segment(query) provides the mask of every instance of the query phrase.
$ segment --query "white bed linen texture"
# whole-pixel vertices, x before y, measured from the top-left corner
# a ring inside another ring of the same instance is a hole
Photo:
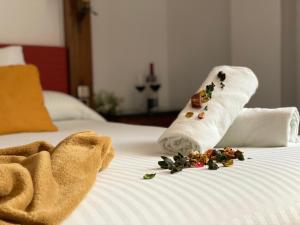
[[[232,123],[240,113],[247,102],[255,92],[258,86],[258,81],[253,71],[245,67],[219,66],[212,69],[204,83],[201,86],[198,91],[205,90],[207,85],[209,85],[214,81],[215,87],[211,99],[203,107],[207,105],[208,109],[205,113],[205,118],[201,120],[197,118],[200,110],[191,107],[191,99],[179,114],[177,118],[159,139],[159,142],[162,147],[162,151],[171,154],[176,154],[179,152],[185,155],[189,153],[192,150],[197,150],[204,151],[215,146],[222,138]],[[220,71],[226,74],[226,78],[224,82],[225,86],[222,90],[220,82],[217,76]],[[187,112],[193,112],[194,116],[190,118],[185,117]]]
[[[261,147],[279,147],[288,146],[289,143],[297,143],[299,140],[298,136],[299,126],[299,113],[297,107],[286,107],[282,108],[269,109],[265,108],[244,108],[242,112],[236,119],[227,131],[225,135],[222,139],[217,146],[220,147],[232,146]]]
[[[168,171],[158,169],[157,163],[161,154],[159,147],[156,143],[157,138],[164,132],[164,128],[128,125],[88,120],[76,120],[72,121],[60,121],[55,123],[59,128],[59,132],[16,134],[12,135],[0,136],[0,147],[5,147],[23,144],[38,140],[45,140],[56,145],[61,139],[77,131],[91,129],[99,133],[111,136],[116,150],[116,156],[109,168],[98,175],[95,185],[79,206],[62,224],[67,225],[216,225],[300,225],[300,168],[299,164],[300,152],[300,147],[272,148],[260,148],[244,149],[246,160],[242,162],[236,161],[233,167],[220,169],[216,171],[211,171],[203,168],[199,169],[195,168],[187,169],[179,173],[171,175]],[[142,175],[150,172],[157,172],[156,178],[150,180],[143,180]]]

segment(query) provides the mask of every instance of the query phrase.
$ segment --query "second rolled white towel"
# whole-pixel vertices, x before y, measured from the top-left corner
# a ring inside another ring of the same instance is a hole
[[[288,146],[288,143],[294,143],[298,142],[299,113],[296,107],[287,107],[283,108],[270,109],[264,108],[245,108],[242,112],[236,119],[230,127],[223,138],[218,144],[217,147],[224,147],[228,146],[241,147],[275,147]]]

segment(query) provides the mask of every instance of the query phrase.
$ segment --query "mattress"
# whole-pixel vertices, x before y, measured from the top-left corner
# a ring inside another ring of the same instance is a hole
[[[23,144],[38,140],[45,140],[55,145],[66,136],[77,131],[92,130],[112,137],[116,153],[115,158],[108,169],[98,174],[96,182],[92,189],[78,207],[62,224],[67,225],[183,225],[258,225],[262,224],[271,225],[300,225],[300,147],[274,148],[262,148],[242,149],[245,153],[246,160],[242,162],[237,161],[233,167],[220,169],[216,171],[211,171],[204,168],[191,168],[172,175],[167,171],[159,169],[157,163],[161,154],[156,141],[165,128],[127,125],[116,123],[101,122],[88,120],[75,120],[56,122],[60,132],[44,133],[32,133],[0,136],[0,147],[5,147]],[[143,174],[151,172],[158,173],[153,180],[142,180]]]

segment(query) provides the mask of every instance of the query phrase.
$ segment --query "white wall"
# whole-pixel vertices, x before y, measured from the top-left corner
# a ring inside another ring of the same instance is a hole
[[[123,106],[124,111],[138,106],[137,101],[140,99],[137,92],[134,87],[137,81],[137,76],[148,73],[148,63],[153,62],[155,63],[157,74],[161,77],[162,88],[160,92],[160,105],[164,107],[168,106],[168,90],[167,57],[166,0],[93,0],[93,9],[100,14],[92,17],[92,26],[94,77],[94,87],[95,91],[102,90],[112,91],[125,99]]]
[[[281,105],[281,0],[231,0],[231,47],[232,65],[243,65],[252,68],[258,77],[260,84],[257,92],[251,101],[251,106],[270,107],[277,107]]]
[[[191,95],[195,92],[206,77],[209,71],[216,65],[230,64],[230,45],[229,0],[184,0],[168,0],[167,14],[168,28],[168,65],[169,69],[170,97],[171,108],[180,108],[184,106]]]
[[[96,17],[92,15],[94,72],[95,90],[104,89],[114,91],[125,98],[124,109],[134,108],[139,97],[134,88],[138,75],[147,73],[149,62],[154,61],[158,74],[161,75],[163,87],[160,96],[162,106],[175,108],[181,107],[203,80],[213,65],[224,64],[245,65],[251,67],[257,74],[260,81],[260,86],[250,105],[254,106],[275,107],[282,105],[300,104],[300,57],[300,1],[295,0],[152,0],[93,0],[93,7],[100,14]],[[64,45],[63,0],[0,0],[0,43],[20,43],[25,44]],[[289,10],[293,10],[294,18]]]
[[[0,43],[34,44],[39,45],[39,44],[61,46],[65,45],[64,44],[63,1],[61,0],[0,0]]]
[[[296,55],[297,71],[297,81],[296,79],[297,85],[297,104],[299,111],[300,109],[300,1],[298,0],[297,0],[296,11],[297,16],[296,17],[296,25],[297,29],[296,38],[296,47],[297,51]]]
[[[285,0],[281,2],[281,7],[282,15],[281,13],[282,21],[281,27],[282,29],[282,36],[281,34],[282,40],[282,73],[281,78],[282,88],[282,106],[292,106],[297,105],[297,44],[297,23],[296,19],[297,15],[297,4],[298,0]]]
[[[162,106],[169,106],[173,108],[181,108],[205,78],[210,69],[216,65],[227,64],[247,66],[253,69],[260,81],[259,89],[249,105],[264,107],[279,107],[283,102],[287,104],[292,103],[291,98],[295,93],[283,96],[285,89],[290,88],[294,81],[291,76],[285,81],[282,75],[291,70],[289,66],[292,61],[288,52],[282,57],[282,50],[283,44],[289,42],[289,37],[282,37],[282,0],[196,0],[157,0],[153,1],[141,0],[93,0],[94,9],[99,12],[99,17],[93,17],[93,36],[94,80],[95,90],[104,89],[115,92],[125,98],[124,109],[136,107],[137,93],[134,89],[137,75],[147,73],[147,62],[154,61],[162,78],[163,87],[160,95]]]

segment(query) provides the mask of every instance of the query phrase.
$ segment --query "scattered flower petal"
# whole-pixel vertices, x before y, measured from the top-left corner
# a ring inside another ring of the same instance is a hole
[[[198,168],[204,167],[205,164],[202,162],[197,162],[193,164],[193,167]]]
[[[201,108],[202,106],[201,101],[201,97],[199,93],[194,94],[191,98],[192,109],[193,108]]]
[[[205,112],[201,112],[198,114],[198,118],[201,120],[204,119],[205,115]]]
[[[190,118],[195,114],[192,112],[187,112],[185,115],[186,118]]]
[[[233,165],[233,159],[228,160],[221,163],[225,166],[223,167],[229,167]]]

